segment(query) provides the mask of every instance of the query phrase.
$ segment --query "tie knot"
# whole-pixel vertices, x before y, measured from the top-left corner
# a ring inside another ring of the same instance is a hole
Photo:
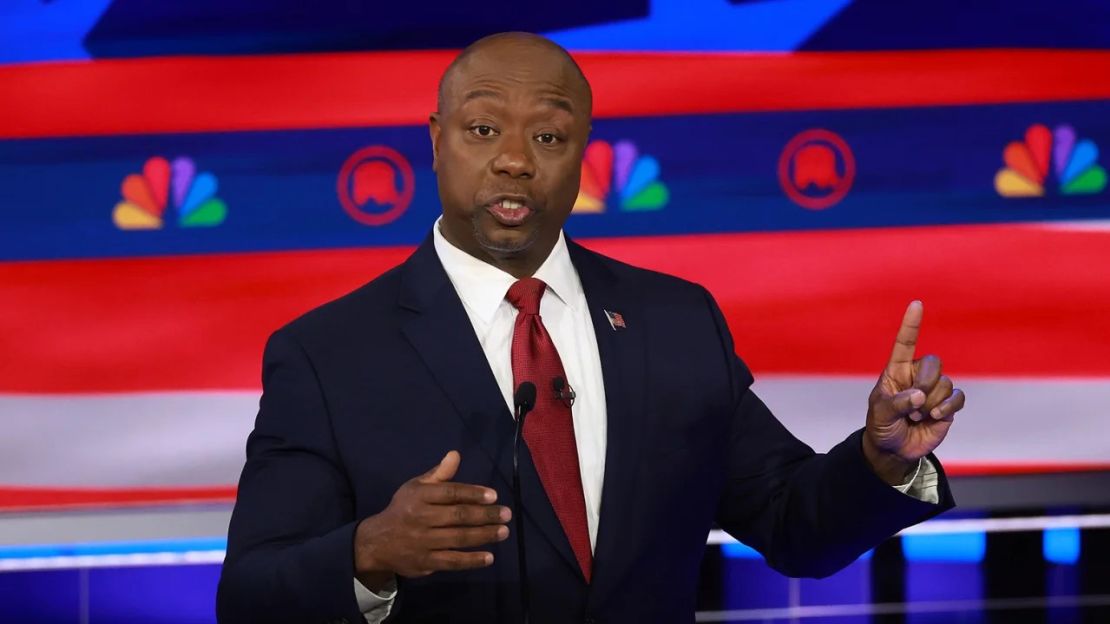
[[[543,281],[533,277],[517,280],[509,289],[506,295],[506,299],[523,314],[539,315],[540,301],[546,289],[546,285]]]

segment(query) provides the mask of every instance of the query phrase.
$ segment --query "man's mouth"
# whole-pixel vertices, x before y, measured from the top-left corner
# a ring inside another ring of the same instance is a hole
[[[500,225],[507,227],[515,227],[521,225],[533,212],[526,202],[520,199],[500,198],[487,205],[487,210]]]

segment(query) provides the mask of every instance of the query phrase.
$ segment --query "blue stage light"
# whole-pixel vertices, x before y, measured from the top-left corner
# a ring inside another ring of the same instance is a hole
[[[725,543],[721,544],[721,550],[723,557],[731,559],[762,559],[762,555],[747,545],[737,542],[732,543]]]
[[[928,561],[977,563],[983,560],[986,550],[986,532],[976,531],[946,534],[922,534],[901,536],[903,553],[907,561],[914,562]]]
[[[1073,565],[1077,563],[1080,555],[1081,543],[1081,533],[1078,527],[1058,528],[1046,529],[1043,534],[1043,554],[1046,561],[1054,564]]]

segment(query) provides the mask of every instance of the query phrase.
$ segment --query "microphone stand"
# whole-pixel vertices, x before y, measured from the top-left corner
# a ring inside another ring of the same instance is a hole
[[[520,478],[519,461],[521,441],[523,436],[523,425],[525,417],[535,404],[536,392],[535,385],[530,382],[523,382],[518,388],[514,398],[515,408],[515,425],[512,462],[513,466],[513,480],[512,484],[515,509],[514,518],[518,555],[520,586],[520,599],[524,624],[530,624],[530,601],[525,548],[524,522]]]

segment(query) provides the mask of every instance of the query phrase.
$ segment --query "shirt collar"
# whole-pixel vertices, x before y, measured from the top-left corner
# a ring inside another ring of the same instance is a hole
[[[448,276],[465,306],[485,322],[491,322],[510,286],[517,280],[512,275],[474,257],[451,244],[441,233],[440,228],[442,217],[436,221],[433,231],[434,248]],[[547,288],[569,307],[576,308],[583,297],[581,282],[570,258],[564,235],[561,231],[553,250],[533,276],[547,283]]]

